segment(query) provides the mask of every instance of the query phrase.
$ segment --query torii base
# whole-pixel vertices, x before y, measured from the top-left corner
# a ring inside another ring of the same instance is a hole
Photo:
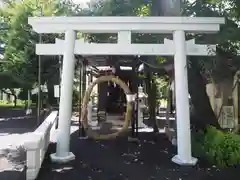
[[[70,153],[66,156],[62,157],[57,156],[56,153],[51,154],[50,157],[52,162],[55,163],[62,164],[67,163],[71,161],[75,160],[75,156],[72,152],[68,152]]]
[[[197,163],[198,159],[193,157],[192,157],[190,161],[186,161],[188,162],[182,160],[179,156],[180,155],[176,155],[172,158],[172,162],[173,162],[179,165],[184,166],[195,166]]]

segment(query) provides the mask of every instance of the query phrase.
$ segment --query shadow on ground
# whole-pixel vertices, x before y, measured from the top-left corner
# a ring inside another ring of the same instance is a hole
[[[191,167],[181,167],[171,162],[171,158],[175,155],[176,150],[169,142],[165,136],[161,134],[157,135],[150,133],[139,133],[140,139],[139,143],[128,142],[126,138],[115,140],[101,141],[85,140],[81,140],[77,138],[78,131],[71,135],[71,151],[76,155],[76,159],[70,163],[62,165],[52,164],[50,161],[49,154],[55,151],[55,144],[50,145],[48,152],[48,154],[45,159],[41,170],[37,179],[40,180],[80,180],[78,179],[85,180],[216,180],[239,179],[240,175],[240,171],[239,167],[220,170],[209,165],[203,161],[200,161],[197,166]]]
[[[36,128],[36,117],[35,112],[30,116],[26,116],[25,114],[25,110],[20,108],[11,108],[1,107],[0,110],[0,133],[11,134],[20,134],[32,131]]]
[[[11,107],[0,107],[0,116],[1,120],[3,118],[7,118],[20,117],[25,115],[25,110],[24,112],[23,108],[15,107],[17,108]]]
[[[0,179],[3,180],[25,180],[26,178],[25,173],[21,172],[22,171],[7,170],[5,171],[0,171]]]
[[[25,115],[25,110],[22,108],[1,107],[0,107],[0,136],[1,134],[1,133],[5,135],[12,134],[21,134],[34,131],[37,127],[37,121],[36,110],[34,107],[32,114],[30,115]],[[40,123],[46,118],[49,113],[49,111],[45,111],[47,112],[42,113],[40,119],[41,122]]]

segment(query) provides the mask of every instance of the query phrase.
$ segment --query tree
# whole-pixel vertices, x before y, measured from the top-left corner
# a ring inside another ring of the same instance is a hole
[[[35,53],[35,45],[39,40],[39,35],[33,31],[30,25],[28,25],[28,17],[35,16],[40,16],[42,11],[42,15],[49,16],[56,16],[69,14],[72,9],[68,1],[63,3],[56,0],[51,0],[47,1],[43,0],[38,1],[28,0],[19,1],[9,0],[4,7],[0,9],[1,19],[0,18],[1,24],[5,24],[5,28],[0,30],[1,32],[0,41],[5,44],[4,59],[7,63],[2,64],[1,67],[3,72],[7,72],[11,74],[21,80],[22,86],[20,87],[24,88],[31,89],[37,81],[38,65],[38,57]],[[59,67],[57,58],[52,56],[41,56],[42,72],[42,84],[47,83],[50,93],[49,97],[53,97],[53,84],[58,83],[58,71]],[[54,42],[56,37],[62,37],[60,36],[51,34],[47,34],[42,36],[43,43],[47,43]]]
[[[193,57],[189,58],[189,90],[193,103],[195,111],[195,115],[191,121],[194,126],[199,129],[203,129],[210,124],[218,128],[220,128],[216,117],[211,107],[205,88],[207,82],[214,81],[220,81],[224,78],[230,78],[239,67],[239,61],[237,57],[237,52],[239,48],[238,44],[240,36],[239,35],[239,29],[236,20],[239,17],[237,16],[239,4],[236,0],[222,1],[199,0],[194,2],[184,1],[183,7],[182,11],[183,15],[192,16],[222,16],[226,18],[226,23],[218,34],[214,35],[193,35],[189,34],[186,38],[194,38],[199,42],[207,43],[218,43],[217,52],[217,56],[213,58],[199,57]],[[127,1],[129,0],[121,1],[113,0],[107,1],[99,0],[90,2],[88,15],[112,15],[110,16],[123,15],[134,16],[139,15],[143,16],[154,15],[162,15],[167,14],[172,15],[176,15],[176,12],[180,13],[180,3],[173,7],[170,1],[160,1],[156,0],[150,1]],[[136,41],[143,41],[151,39],[158,39],[160,42],[163,38],[163,35],[157,36],[142,34],[133,37],[139,39]],[[106,41],[110,41],[109,36],[104,36],[100,35],[98,36],[94,36],[94,41]],[[227,9],[224,3],[232,3],[231,10]],[[148,57],[147,63],[156,63],[156,59],[151,61]],[[229,59],[231,59],[231,66],[229,66]],[[170,10],[166,8],[170,6]]]
[[[206,91],[205,87],[207,82],[211,82],[218,83],[227,79],[232,79],[235,73],[239,68],[238,51],[239,47],[238,44],[240,36],[239,35],[239,29],[236,20],[230,16],[229,11],[225,6],[222,5],[223,1],[218,1],[221,3],[217,3],[213,1],[198,1],[186,4],[189,8],[185,9],[185,15],[206,16],[217,16],[225,17],[226,21],[225,25],[221,26],[221,31],[215,35],[195,35],[196,40],[207,44],[213,43],[217,43],[217,47],[216,56],[210,58],[196,57],[192,57],[189,60],[189,89],[195,109],[195,114],[194,119],[196,124],[202,128],[210,124],[218,128],[220,128],[217,117],[213,113]]]
[[[189,72],[189,90],[191,97],[192,103],[195,109],[194,114],[191,123],[198,129],[205,129],[208,125],[212,125],[218,128],[220,128],[218,121],[211,107],[208,96],[206,92],[206,83],[210,81],[220,81],[231,78],[238,68],[239,66],[239,61],[236,61],[237,57],[238,46],[239,38],[238,34],[239,30],[237,25],[233,18],[229,18],[229,13],[221,6],[212,1],[201,0],[191,3],[185,0],[185,4],[182,5],[183,9],[183,15],[192,16],[224,16],[226,19],[226,23],[218,34],[214,35],[187,35],[187,38],[194,38],[202,43],[210,44],[211,43],[217,43],[217,56],[213,58],[193,57],[189,58]],[[178,3],[175,9],[174,7],[166,8],[167,3],[160,3],[155,9],[156,5],[153,6],[152,11],[157,11],[153,14],[158,14],[177,15],[176,11],[177,12],[181,13]],[[232,59],[230,67],[229,65],[228,59]],[[172,9],[173,9],[174,13],[167,11]],[[159,6],[165,7],[160,9]],[[158,12],[161,11],[165,11],[167,12]]]

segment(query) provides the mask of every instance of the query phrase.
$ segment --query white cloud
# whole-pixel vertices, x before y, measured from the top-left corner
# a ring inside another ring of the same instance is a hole
[[[72,0],[73,2],[77,4],[89,2],[91,0]]]

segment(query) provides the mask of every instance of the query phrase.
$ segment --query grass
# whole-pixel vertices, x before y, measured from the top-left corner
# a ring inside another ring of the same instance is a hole
[[[17,104],[18,105],[14,106],[14,103],[8,101],[0,100],[0,107],[12,107],[16,108],[14,107],[19,108],[24,108],[25,106],[25,101],[17,100]]]

